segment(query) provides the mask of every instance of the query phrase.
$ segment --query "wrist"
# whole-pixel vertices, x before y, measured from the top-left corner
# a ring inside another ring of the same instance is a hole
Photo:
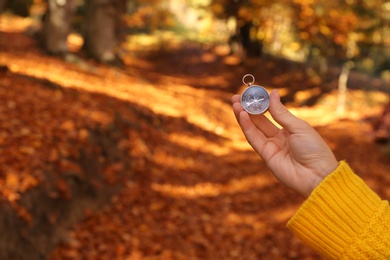
[[[316,178],[314,178],[311,185],[311,189],[309,191],[306,195],[306,197],[309,197],[313,190],[329,175],[335,171],[336,171],[340,164],[335,158],[331,160],[327,163],[322,168],[316,175],[315,173]]]

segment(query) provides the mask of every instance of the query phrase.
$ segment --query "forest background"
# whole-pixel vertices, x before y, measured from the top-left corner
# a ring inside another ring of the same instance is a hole
[[[338,159],[346,159],[361,177],[383,198],[390,197],[390,141],[390,3],[382,0],[282,0],[276,1],[252,0],[46,0],[0,0],[0,179],[1,214],[0,259],[322,259],[290,234],[285,225],[303,200],[276,182],[260,159],[247,144],[232,114],[229,97],[244,90],[241,77],[249,72],[254,75],[257,83],[269,89],[278,89],[284,102],[292,112],[315,126],[334,151]]]

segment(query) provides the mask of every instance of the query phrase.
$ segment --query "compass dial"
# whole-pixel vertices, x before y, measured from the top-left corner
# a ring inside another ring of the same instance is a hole
[[[270,97],[269,94],[266,89],[260,86],[254,85],[253,85],[249,87],[242,93],[241,98],[241,103],[244,110],[251,114],[262,114],[266,112],[269,106],[270,101]]]

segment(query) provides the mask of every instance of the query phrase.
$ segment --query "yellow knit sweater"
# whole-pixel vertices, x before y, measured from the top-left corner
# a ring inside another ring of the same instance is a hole
[[[306,244],[327,258],[332,259],[375,259],[390,259],[390,207],[388,201],[382,200],[367,186],[361,178],[354,174],[346,162],[341,162],[338,168],[318,185],[312,193],[289,222],[288,226],[294,234],[298,237]]]

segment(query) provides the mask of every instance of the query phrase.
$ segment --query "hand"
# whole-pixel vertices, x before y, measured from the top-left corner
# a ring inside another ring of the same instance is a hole
[[[296,117],[288,111],[280,101],[279,93],[275,89],[270,95],[270,104],[269,111],[274,120],[284,128],[280,129],[275,125],[264,115],[249,115],[242,107],[240,103],[240,95],[235,95],[232,97],[233,109],[237,120],[248,142],[253,148],[263,159],[276,178],[282,183],[288,187],[306,197],[310,195],[313,190],[324,178],[338,167],[338,162],[329,147],[317,132],[306,122]]]

